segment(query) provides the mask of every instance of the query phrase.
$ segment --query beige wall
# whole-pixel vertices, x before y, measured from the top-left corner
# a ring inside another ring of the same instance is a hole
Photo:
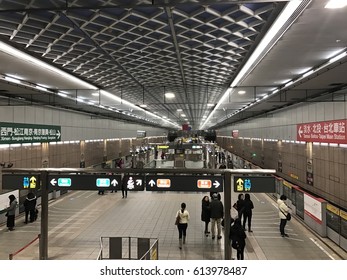
[[[279,141],[271,141],[244,139],[234,139],[230,137],[218,137],[217,142],[221,147],[245,159],[262,168],[277,169],[278,175],[289,181],[343,208],[347,208],[347,149],[340,147],[320,145],[313,145],[310,143],[294,143]],[[308,165],[307,160],[311,160],[313,171],[313,185],[308,184],[306,174]],[[282,172],[279,172],[279,161],[282,161]]]
[[[124,156],[129,155],[132,147],[132,143],[138,144],[147,143],[147,139],[138,140],[128,139],[105,140],[89,141],[77,141],[39,144],[21,145],[2,145],[0,149],[0,163],[13,163],[13,168],[39,168],[44,167],[61,168],[65,167],[74,168],[79,168],[81,159],[85,159],[85,166],[91,166],[103,162],[105,152],[108,160]],[[158,138],[152,137],[149,142],[153,143],[157,142],[160,143],[165,141],[165,137],[159,136]],[[48,165],[44,166],[42,164],[48,160]]]

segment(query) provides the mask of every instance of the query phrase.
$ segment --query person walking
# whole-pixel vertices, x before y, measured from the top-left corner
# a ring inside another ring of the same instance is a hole
[[[202,201],[201,220],[205,223],[205,228],[204,232],[206,236],[207,237],[210,232],[208,230],[208,225],[210,221],[211,214],[210,205],[209,197],[208,196],[204,196],[202,200]]]
[[[6,212],[7,220],[7,226],[9,231],[13,231],[14,230],[15,222],[15,214],[16,208],[18,203],[15,196],[12,193],[9,197],[9,206],[7,209],[7,214]]]
[[[282,237],[289,237],[289,235],[285,233],[285,228],[287,221],[287,215],[289,212],[289,208],[286,204],[285,202],[287,199],[288,198],[284,195],[281,195],[279,199],[277,201],[279,213],[280,223],[280,233]]]
[[[221,222],[224,215],[224,208],[222,203],[218,198],[218,194],[216,193],[212,195],[212,201],[210,202],[211,216],[211,221],[212,219],[211,225],[212,239],[215,239],[216,226],[217,228],[217,239],[221,239],[222,238],[221,233]]]
[[[241,225],[241,220],[240,218],[236,218],[233,225],[231,226],[229,234],[229,237],[232,248],[236,249],[237,251],[237,260],[244,260],[244,249],[246,245],[245,238],[246,240],[246,235]]]
[[[36,207],[37,199],[34,193],[30,192],[29,192],[26,197],[25,202],[24,200],[25,218],[25,222],[27,225],[29,215],[30,213],[30,220],[29,218],[30,223],[34,222],[36,219],[35,220],[36,214]]]
[[[124,179],[123,177],[123,181],[121,187],[122,194],[122,198],[127,198],[127,191],[128,193],[127,183]]]
[[[246,230],[245,225],[246,225],[246,221],[248,221],[248,232],[253,232],[251,229],[252,211],[252,210],[254,207],[253,203],[250,198],[250,194],[246,193],[248,194],[245,194],[244,205],[244,209],[242,215],[243,213],[243,229]]]
[[[178,232],[179,232],[179,249],[182,249],[182,244],[185,244],[186,242],[186,233],[188,225],[188,222],[190,218],[189,213],[186,209],[186,205],[183,201],[183,203],[181,203],[181,209],[177,211],[176,216]],[[182,239],[183,236],[183,241]]]

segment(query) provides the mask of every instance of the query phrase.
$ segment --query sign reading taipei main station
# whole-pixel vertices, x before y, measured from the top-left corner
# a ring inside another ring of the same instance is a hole
[[[311,123],[307,123],[297,124],[297,141],[314,142],[334,143],[341,144],[347,144],[347,137],[346,130],[347,120],[330,120],[332,121],[315,122]]]
[[[56,142],[61,141],[61,126],[46,125],[32,124],[14,123],[0,122],[0,144],[8,144],[31,143]]]

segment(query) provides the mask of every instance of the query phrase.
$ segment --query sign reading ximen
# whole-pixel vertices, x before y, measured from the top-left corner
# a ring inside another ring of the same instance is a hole
[[[32,124],[0,122],[0,144],[16,144],[18,143],[53,142],[61,141],[61,126]]]
[[[336,143],[341,144],[346,144],[347,142],[346,126],[347,120],[333,120],[329,121],[317,122],[309,123],[297,124],[297,141],[314,142]]]

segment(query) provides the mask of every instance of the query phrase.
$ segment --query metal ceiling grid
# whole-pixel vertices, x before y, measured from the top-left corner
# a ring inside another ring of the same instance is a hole
[[[266,30],[264,30],[276,8],[275,3],[244,3],[240,1],[236,3],[216,3],[216,1],[171,1],[167,4],[156,1],[35,1],[23,5],[22,1],[3,1],[0,17],[0,34],[7,37],[9,41],[20,45],[28,52],[39,56],[89,82],[135,104],[146,104],[149,110],[181,119],[176,113],[183,105],[190,123],[198,125],[202,117],[212,109],[206,103],[216,104],[223,94],[240,68],[246,57]],[[174,92],[176,97],[172,100],[163,98],[165,92]],[[109,106],[118,106],[117,102],[106,99]],[[4,11],[6,7],[14,11]],[[66,9],[66,3],[70,8]]]

